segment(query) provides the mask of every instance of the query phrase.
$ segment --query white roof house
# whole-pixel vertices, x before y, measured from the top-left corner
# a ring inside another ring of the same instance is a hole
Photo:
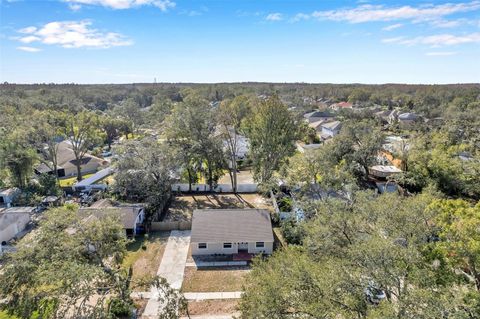
[[[31,214],[35,211],[35,207],[13,207],[0,210],[0,244],[6,243],[17,236],[24,231],[26,227],[29,223],[31,219]]]
[[[402,172],[403,171],[393,165],[387,166],[389,165],[375,165],[369,168],[369,170],[371,175],[375,177],[386,178],[392,175],[397,174]]]

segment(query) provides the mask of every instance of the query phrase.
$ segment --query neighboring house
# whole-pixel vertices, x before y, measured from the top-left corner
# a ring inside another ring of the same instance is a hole
[[[20,189],[16,188],[8,188],[10,189],[5,189],[1,191],[0,192],[0,207],[5,206],[10,207],[13,202],[17,196],[21,193]]]
[[[0,244],[4,244],[17,237],[22,237],[22,232],[25,230],[31,219],[31,215],[35,211],[35,207],[13,207],[9,208],[0,209]]]
[[[314,111],[312,112],[311,112],[304,114],[305,121],[308,123],[312,123],[320,121],[324,121],[333,119],[335,116],[327,111]]]
[[[321,128],[322,124],[326,123],[329,120],[319,120],[319,121],[308,123],[308,126],[312,128],[318,133],[322,132],[321,131]]]
[[[192,255],[207,255],[224,254],[228,255],[245,254],[271,254],[273,251],[273,243],[274,241],[269,211],[257,209],[205,209],[193,211],[191,237],[191,249]]]
[[[94,217],[99,218],[105,217],[109,215],[116,216],[118,217],[123,225],[125,232],[126,237],[132,237],[137,235],[143,227],[143,224],[145,220],[145,211],[144,207],[140,206],[119,206],[117,207],[94,207],[80,208],[79,213],[87,219]]]
[[[338,102],[340,103],[335,103],[331,105],[330,104],[330,108],[336,111],[340,110],[341,109],[351,109],[353,108],[353,104],[348,102]]]
[[[396,123],[398,118],[399,112],[398,110],[386,110],[384,111],[377,112],[376,111],[375,116],[381,119],[384,123],[391,124]]]
[[[369,168],[369,174],[376,178],[381,178],[385,179],[391,176],[403,172],[400,169],[392,165],[375,165]]]
[[[71,145],[68,141],[63,141],[57,144],[57,171],[59,177],[70,177],[77,176],[77,169],[76,165],[77,161],[75,157],[74,152]],[[97,157],[87,153],[81,161],[80,165],[82,174],[86,174],[93,173],[109,165],[109,161]],[[43,163],[34,170],[39,174],[45,173],[50,174],[54,174],[51,168]]]
[[[321,131],[321,135],[322,139],[327,139],[339,134],[342,125],[341,122],[337,121],[335,121],[331,122],[325,123],[321,125],[322,130]]]
[[[419,118],[419,117],[417,114],[413,113],[403,113],[398,115],[398,121],[403,125],[410,125],[416,122]]]

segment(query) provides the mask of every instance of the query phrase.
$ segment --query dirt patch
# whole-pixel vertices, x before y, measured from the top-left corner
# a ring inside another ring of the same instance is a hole
[[[128,253],[124,260],[123,265],[126,268],[132,266],[133,273],[132,276],[132,282],[137,282],[141,279],[147,276],[155,276],[157,272],[163,256],[164,251],[168,240],[169,232],[157,232],[148,234],[148,238],[143,238],[139,239],[127,246]],[[144,291],[147,287],[134,288],[135,291]]]
[[[234,314],[238,311],[237,308],[239,301],[230,299],[228,300],[214,300],[196,301],[192,301],[188,302],[188,311],[190,315],[225,315]],[[186,316],[186,312],[180,315]]]
[[[185,267],[184,279],[182,287],[182,292],[223,292],[242,291],[245,277],[249,271],[248,267],[211,268],[205,268],[197,269],[193,267]]]
[[[272,209],[270,205],[270,201],[257,194],[210,194],[208,195],[194,195],[176,196],[172,201],[163,221],[190,221],[193,210],[197,209],[242,208]]]

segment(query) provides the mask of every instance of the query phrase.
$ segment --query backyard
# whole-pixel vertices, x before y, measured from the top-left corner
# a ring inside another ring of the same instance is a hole
[[[239,208],[248,208],[271,209],[270,200],[265,198],[257,194],[203,194],[201,195],[191,195],[175,196],[172,201],[163,221],[190,221],[193,210],[198,209],[218,209],[222,208],[226,209]]]

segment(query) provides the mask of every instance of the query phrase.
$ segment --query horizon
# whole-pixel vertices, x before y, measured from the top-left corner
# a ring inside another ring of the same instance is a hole
[[[158,83],[189,83],[193,84],[246,83],[356,84],[377,85],[387,84],[438,85],[478,83],[480,76],[480,0],[430,1],[419,3],[415,1],[372,0],[315,2],[306,0],[296,1],[247,1],[136,0],[0,0],[0,82],[24,84],[50,83],[109,84],[153,83],[155,77]]]

